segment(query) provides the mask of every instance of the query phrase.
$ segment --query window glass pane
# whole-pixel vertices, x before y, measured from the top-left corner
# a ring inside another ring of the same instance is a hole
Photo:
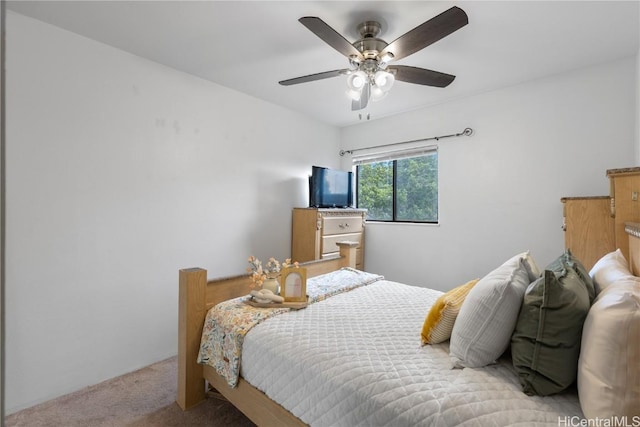
[[[357,203],[358,207],[368,209],[368,213],[367,218],[373,220],[393,220],[393,161],[385,161],[359,165],[357,168]]]
[[[396,221],[415,221],[438,222],[438,175],[437,152],[424,156],[397,160],[396,205]]]

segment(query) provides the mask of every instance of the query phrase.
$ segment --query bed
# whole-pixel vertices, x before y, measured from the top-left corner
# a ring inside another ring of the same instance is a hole
[[[350,291],[339,294],[299,311],[292,310],[259,323],[244,337],[239,376],[235,382],[219,374],[213,366],[198,363],[208,310],[221,302],[248,295],[250,282],[248,275],[207,281],[206,271],[197,268],[180,270],[179,298],[178,405],[185,410],[202,402],[210,389],[214,389],[258,425],[298,426],[303,425],[431,425],[435,426],[482,425],[567,425],[585,417],[575,385],[550,396],[531,396],[524,394],[508,352],[486,367],[454,369],[449,342],[420,346],[419,332],[429,308],[442,296],[442,292],[395,283],[379,277]],[[348,242],[340,243],[340,258],[304,263],[310,283],[341,272],[346,275],[355,265],[355,246]],[[631,265],[636,266],[640,257],[640,228],[629,227]],[[632,392],[637,393],[637,385],[631,384]]]

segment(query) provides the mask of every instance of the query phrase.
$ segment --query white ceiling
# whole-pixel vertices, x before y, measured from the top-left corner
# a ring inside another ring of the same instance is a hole
[[[255,1],[68,1],[8,1],[8,9],[24,14],[132,53],[302,113],[336,126],[346,126],[360,121],[345,95],[345,76],[286,87],[278,84],[279,80],[348,67],[347,60],[297,21],[301,16],[318,16],[351,42],[358,38],[355,29],[359,22],[375,19],[383,24],[383,32],[379,37],[390,42],[425,21],[455,5],[464,9],[470,19],[468,25],[430,46],[396,63],[426,68],[457,75],[456,80],[447,88],[432,88],[397,81],[389,95],[365,110],[374,119],[531,80],[574,69],[638,54],[640,34],[640,1],[494,1],[449,2],[445,1]]]

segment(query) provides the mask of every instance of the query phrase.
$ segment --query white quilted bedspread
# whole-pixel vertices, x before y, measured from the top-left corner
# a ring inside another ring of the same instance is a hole
[[[576,392],[547,397],[533,397],[523,394],[509,359],[484,368],[450,369],[447,344],[420,347],[420,330],[429,308],[441,293],[430,289],[408,286],[384,280],[311,305],[303,310],[289,312],[273,317],[254,327],[245,337],[241,366],[242,376],[304,422],[313,426],[499,426],[516,425],[527,426],[544,425],[557,426],[559,418],[582,416]]]

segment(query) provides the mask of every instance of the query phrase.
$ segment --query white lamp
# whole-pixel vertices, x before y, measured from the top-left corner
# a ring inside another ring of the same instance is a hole
[[[361,91],[364,86],[367,82],[367,74],[362,71],[356,71],[348,76],[347,81],[347,85],[350,90]]]
[[[361,89],[358,91],[350,89],[347,89],[346,93],[349,98],[355,101],[359,101],[361,97],[362,89]]]
[[[395,79],[393,74],[383,70],[379,70],[374,74],[374,79],[376,86],[380,88],[385,93],[390,90],[394,83]]]
[[[371,91],[371,99],[374,101],[378,101],[384,98],[388,93],[387,91],[383,91],[381,88],[376,85],[377,86],[372,86]]]
[[[352,100],[359,101],[361,97],[362,91],[365,85],[368,84],[368,78],[366,73],[362,71],[356,71],[349,75],[347,79],[347,84],[348,88],[347,90],[347,94]]]
[[[360,101],[365,86],[369,85],[371,99],[374,101],[378,101],[384,98],[393,85],[395,80],[394,75],[393,74],[382,69],[378,68],[374,74],[372,71],[366,72],[362,70],[355,71],[350,74],[347,79],[347,94],[353,101]]]

